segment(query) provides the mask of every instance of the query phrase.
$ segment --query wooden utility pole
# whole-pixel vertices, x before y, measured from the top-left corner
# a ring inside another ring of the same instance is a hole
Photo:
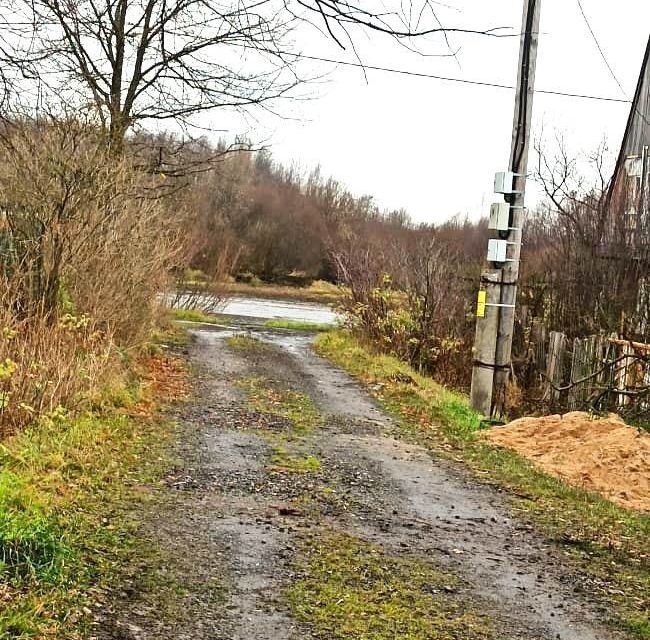
[[[471,397],[472,407],[483,415],[488,416],[503,414],[507,387],[511,368],[511,358],[521,243],[525,216],[524,211],[524,201],[533,101],[541,0],[525,0],[522,23],[510,162],[509,169],[514,175],[513,192],[504,196],[510,206],[508,230],[498,231],[498,238],[507,242],[510,248],[506,262],[492,263],[493,268],[482,273],[477,318]]]

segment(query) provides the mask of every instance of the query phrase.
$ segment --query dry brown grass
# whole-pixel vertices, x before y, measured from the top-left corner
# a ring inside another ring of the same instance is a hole
[[[269,299],[283,299],[328,304],[336,303],[340,301],[345,292],[343,288],[331,283],[319,280],[314,282],[308,287],[299,287],[268,284],[262,284],[257,286],[244,283],[232,282],[224,284],[224,291],[229,295],[236,295]]]
[[[91,393],[121,368],[116,347],[109,338],[96,330],[91,323],[64,316],[55,324],[40,318],[32,318],[17,322],[5,310],[0,317],[1,330],[0,337],[0,436],[4,436],[30,422],[34,417],[55,412],[63,405],[70,407],[81,399],[80,392]]]

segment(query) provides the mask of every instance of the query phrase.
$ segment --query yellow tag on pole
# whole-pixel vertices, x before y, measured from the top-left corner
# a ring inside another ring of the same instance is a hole
[[[485,317],[486,301],[487,296],[487,292],[481,289],[478,293],[477,307],[476,311],[476,315],[479,319]]]

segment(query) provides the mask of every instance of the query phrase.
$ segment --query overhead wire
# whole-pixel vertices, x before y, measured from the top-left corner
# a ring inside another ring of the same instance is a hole
[[[584,10],[581,0],[576,0],[583,19],[599,52],[599,53],[609,72],[623,94],[627,99],[628,96],[620,81],[618,79],[611,65],[608,60]]]
[[[612,66],[606,56],[597,36],[596,35],[586,14],[581,0],[576,0],[578,6],[583,19],[587,27],[602,59],[609,73],[618,86],[622,94],[628,99],[628,95],[615,73]],[[647,124],[650,124],[647,116],[638,109],[633,100],[628,100],[628,102],[632,103],[634,112]]]
[[[482,81],[413,71],[363,63],[333,59],[298,53],[279,51],[276,54],[327,63],[353,67],[408,76],[487,87],[510,90],[517,88],[513,85],[486,81]],[[629,99],[570,92],[548,89],[535,89],[535,93],[583,99],[620,103],[631,103]]]
[[[370,70],[407,76],[477,86],[509,90],[516,90],[514,85],[495,82],[475,80],[407,70],[383,66],[310,55],[285,51],[270,50],[266,53],[279,56],[285,56],[344,66],[353,67],[365,70]],[[629,103],[633,102],[628,98],[622,98],[550,89],[535,89],[534,93],[571,98],[616,103]],[[16,26],[23,24],[18,22],[12,23],[5,21],[5,25]],[[23,23],[26,27],[28,23]]]

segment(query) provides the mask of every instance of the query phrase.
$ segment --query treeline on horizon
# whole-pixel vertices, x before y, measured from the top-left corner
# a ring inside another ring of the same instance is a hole
[[[363,233],[376,238],[384,236],[397,242],[408,236],[428,236],[434,231],[442,242],[456,244],[469,263],[480,262],[487,221],[471,222],[467,217],[455,216],[444,223],[415,223],[404,209],[380,210],[372,195],[354,195],[344,184],[333,177],[324,177],[319,167],[307,172],[296,169],[294,165],[286,166],[274,158],[271,150],[253,152],[245,150],[226,151],[227,145],[220,142],[212,154],[224,154],[211,168],[195,177],[192,188],[198,224],[195,230],[196,248],[191,267],[211,274],[215,268],[215,258],[226,253],[231,256],[233,274],[251,274],[267,282],[285,281],[304,282],[320,279],[337,282],[340,277],[332,254],[348,233]]]

